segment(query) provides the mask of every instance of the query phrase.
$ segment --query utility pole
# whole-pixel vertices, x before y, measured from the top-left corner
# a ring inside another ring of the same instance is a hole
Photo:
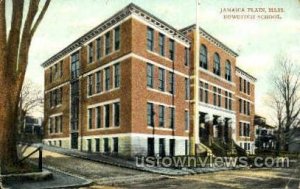
[[[196,0],[196,25],[194,33],[194,58],[193,73],[192,77],[193,81],[193,98],[192,102],[193,112],[193,128],[190,147],[190,154],[192,155],[196,155],[196,145],[200,143],[199,136],[199,61],[199,53],[200,41],[199,18],[199,14],[200,0]]]

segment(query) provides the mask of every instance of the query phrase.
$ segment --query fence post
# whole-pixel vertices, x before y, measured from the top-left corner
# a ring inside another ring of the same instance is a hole
[[[42,172],[42,147],[39,147],[39,162],[38,163],[39,171]]]

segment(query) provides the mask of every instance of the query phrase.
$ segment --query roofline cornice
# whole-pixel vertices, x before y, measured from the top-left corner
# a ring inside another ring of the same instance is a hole
[[[250,74],[240,68],[236,66],[236,72],[240,74],[245,76],[250,79],[254,82],[258,81],[257,80],[257,78],[256,78]]]
[[[150,13],[146,11],[132,3],[127,6],[94,28],[79,38],[63,49],[56,54],[51,57],[43,63],[40,65],[44,68],[56,62],[68,54],[79,48],[87,42],[101,33],[111,26],[115,25],[127,17],[131,15],[135,15],[150,23],[154,26],[157,27],[167,33],[174,37],[176,39],[188,45],[190,44],[190,42],[188,38],[182,33],[170,25],[156,17]]]
[[[200,35],[211,42],[217,46],[222,49],[229,54],[234,57],[237,57],[238,55],[238,54],[223,43],[211,35],[202,28],[200,26]],[[186,33],[190,32],[196,28],[195,24],[188,26],[180,30],[183,34],[188,34]]]

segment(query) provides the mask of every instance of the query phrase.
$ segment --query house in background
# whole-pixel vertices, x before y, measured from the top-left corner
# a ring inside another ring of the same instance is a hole
[[[300,153],[300,128],[295,128],[292,132],[292,134],[291,134],[288,146],[288,151],[292,153]]]
[[[117,153],[124,156],[147,155],[185,155],[190,154],[191,137],[199,135],[194,133],[194,127],[199,127],[201,144],[209,146],[211,141],[221,147],[227,143],[234,142],[250,153],[254,153],[255,78],[237,66],[236,61],[238,54],[204,30],[200,28],[200,52],[194,52],[194,44],[195,24],[179,30],[137,6],[130,4],[59,52],[43,63],[45,78],[45,100],[44,113],[46,122],[43,143],[86,151],[104,153]],[[199,79],[199,104],[193,103],[194,81]],[[199,105],[199,124],[193,126],[193,107]],[[194,53],[200,53],[199,70],[194,70]],[[191,74],[195,71],[199,72],[199,78],[194,78]]]
[[[275,150],[276,146],[276,141],[275,131],[276,131],[274,126],[267,124],[266,119],[267,118],[257,115],[255,115],[254,123],[255,129],[255,145],[257,150]]]
[[[36,136],[41,136],[43,132],[42,131],[42,124],[43,120],[42,118],[38,118],[31,116],[26,116],[24,120],[24,122],[23,129],[24,133],[28,135],[28,134]]]

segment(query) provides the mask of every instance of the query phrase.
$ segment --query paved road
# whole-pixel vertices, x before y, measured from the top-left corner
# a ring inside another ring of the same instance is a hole
[[[128,188],[167,188],[191,188],[212,188],[216,189],[218,188],[247,189],[260,188],[265,189],[282,188],[286,188],[286,186],[291,189],[298,189],[299,185],[299,173],[294,174],[294,170],[290,169],[256,169],[252,170],[240,170],[228,171],[190,176],[178,177],[171,179],[167,179],[158,181],[154,183],[141,183],[133,185],[129,184],[120,185],[121,187]]]
[[[68,156],[48,151],[43,152],[44,163],[50,166],[56,167],[61,170],[85,177],[94,181],[93,185],[89,187],[84,187],[81,189],[90,188],[147,188],[151,189],[166,188],[187,188],[191,189],[196,188],[219,188],[246,189],[261,188],[265,189],[280,188],[298,189],[300,182],[300,166],[292,168],[260,169],[236,170],[204,174],[186,176],[174,177],[161,176],[161,175],[138,171],[99,163]],[[30,147],[25,150],[25,154],[30,152],[33,148]]]

